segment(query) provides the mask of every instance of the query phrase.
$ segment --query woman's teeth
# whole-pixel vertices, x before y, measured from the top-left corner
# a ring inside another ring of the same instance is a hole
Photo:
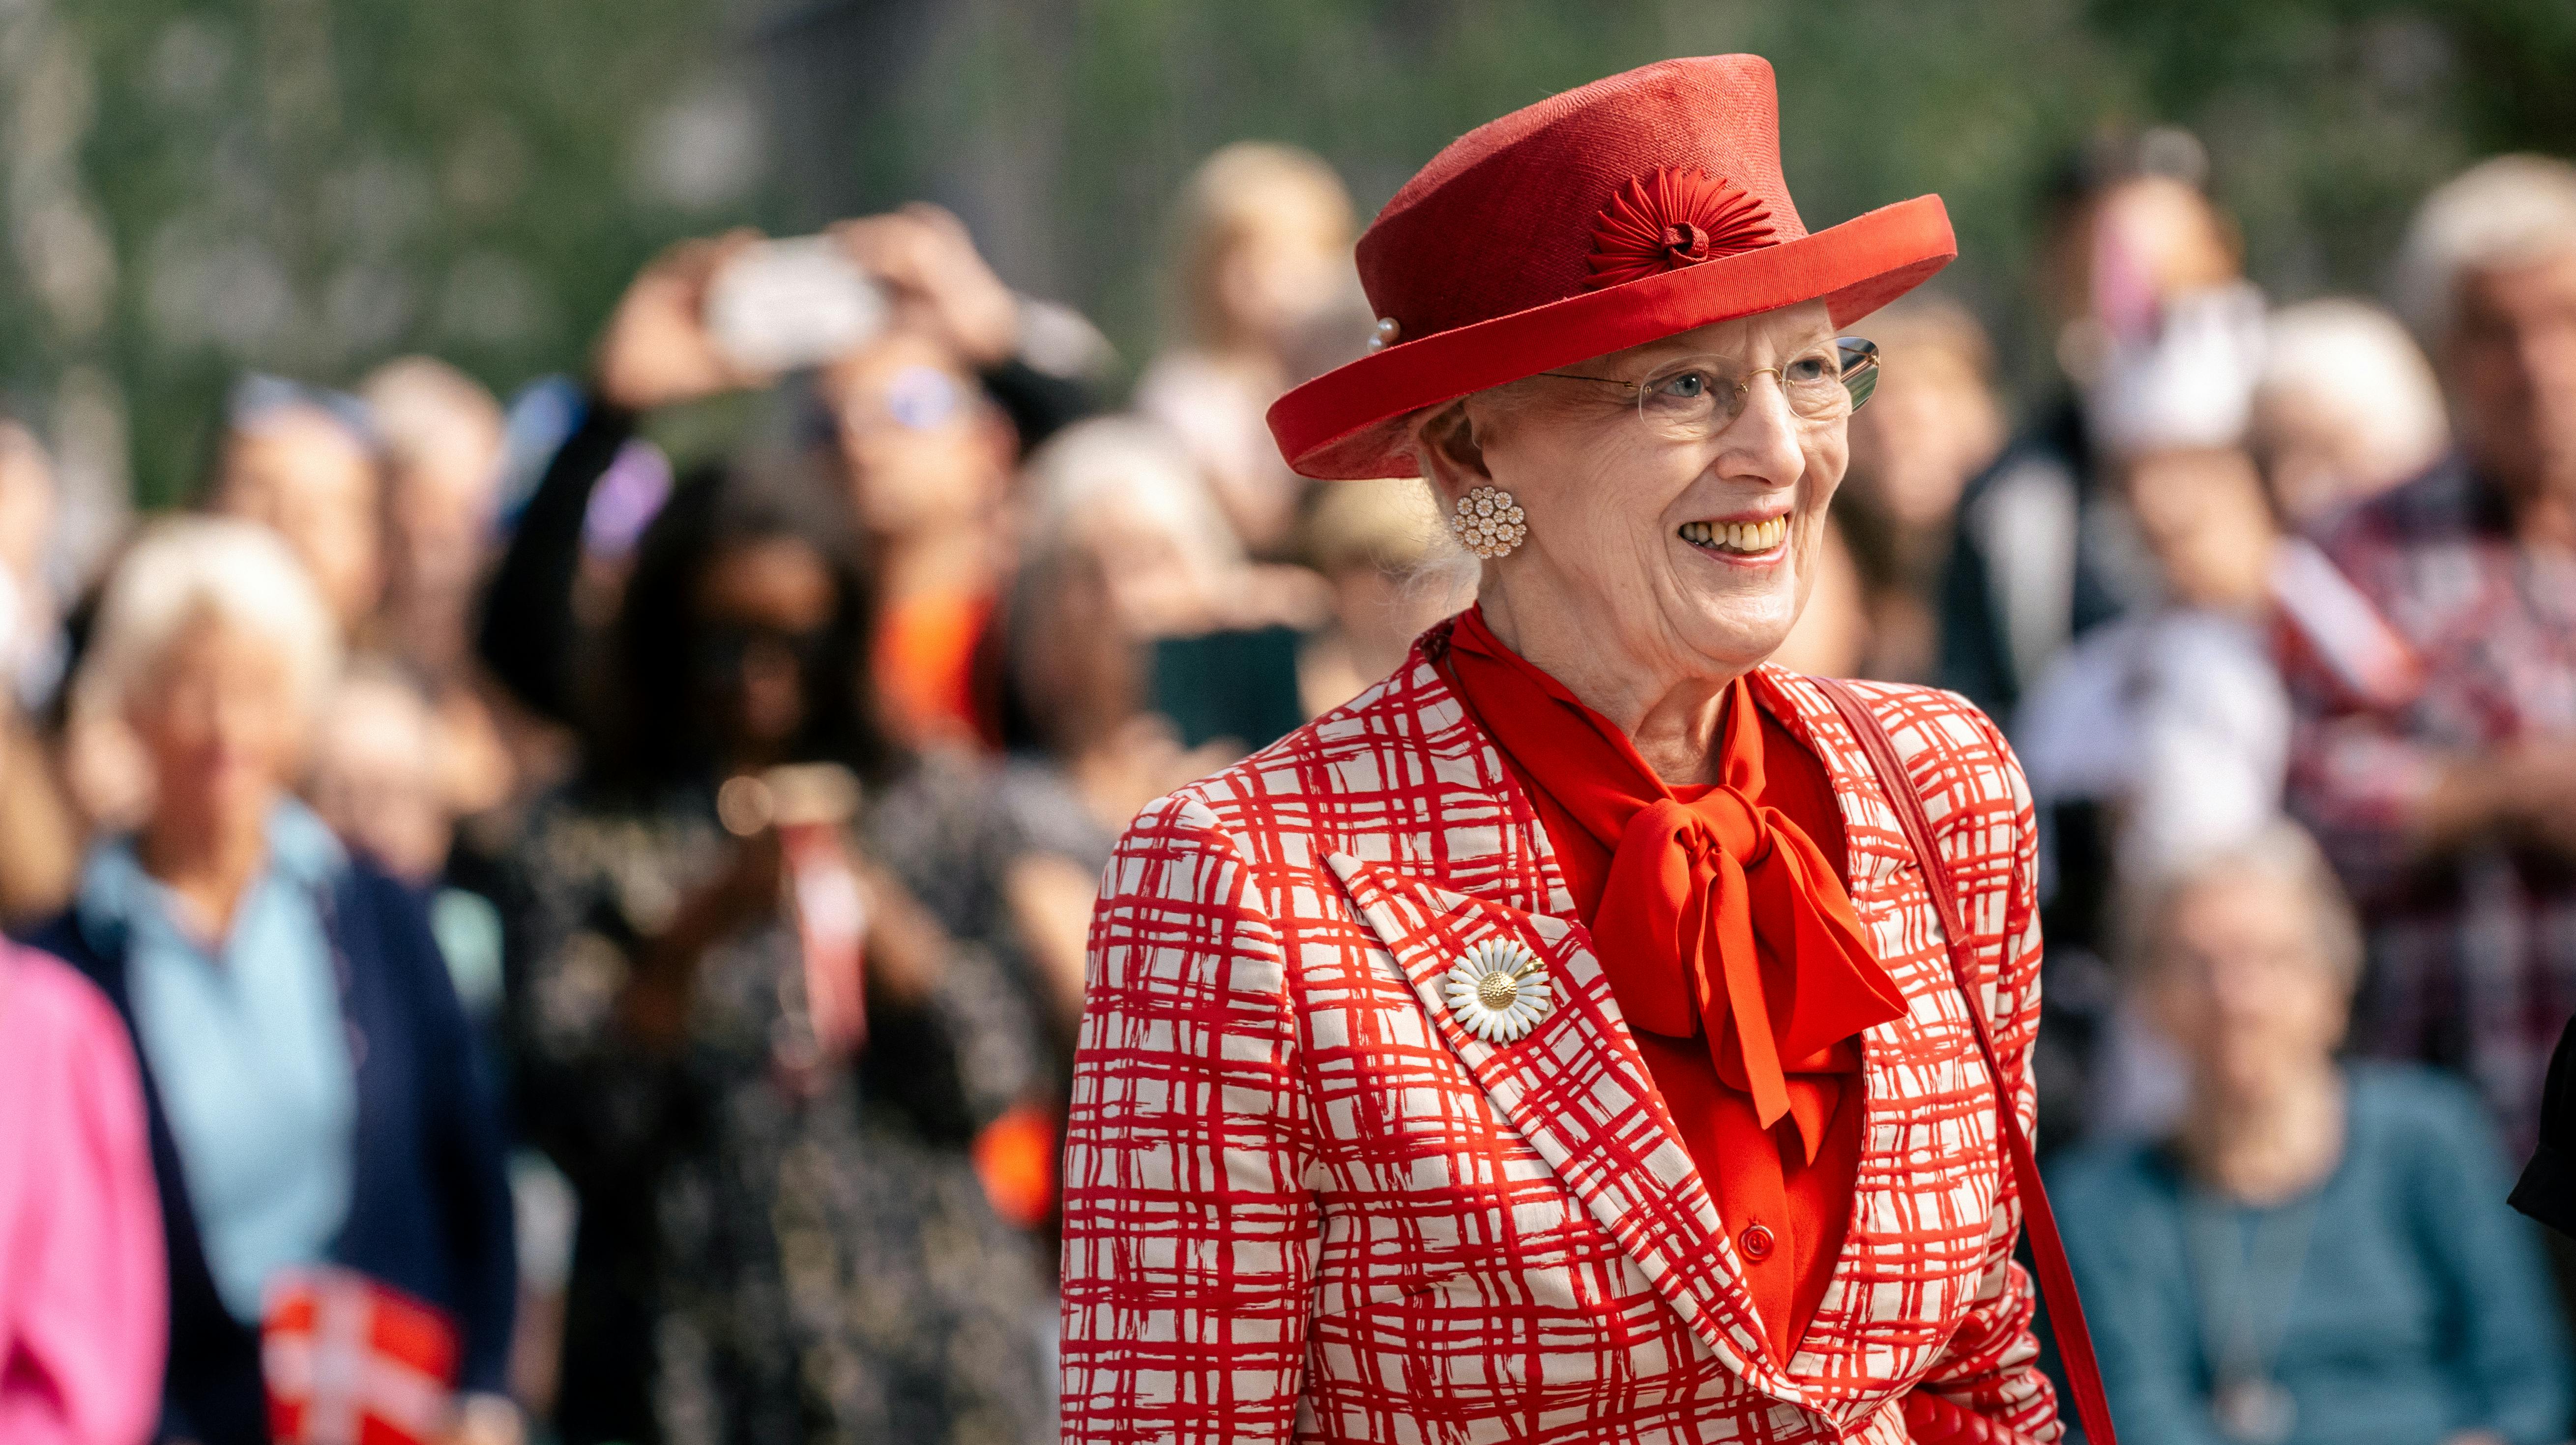
[[[1772,550],[1785,540],[1789,518],[1782,516],[1758,522],[1726,524],[1691,522],[1683,524],[1677,531],[1681,539],[1701,548],[1748,554],[1759,554]]]

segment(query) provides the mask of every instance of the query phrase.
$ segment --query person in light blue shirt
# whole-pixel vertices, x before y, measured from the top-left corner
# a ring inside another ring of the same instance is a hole
[[[93,852],[70,911],[32,939],[89,974],[123,1016],[140,1062],[167,1248],[170,1338],[160,1436],[205,1445],[265,1445],[269,1435],[260,1329],[288,1272],[323,1266],[436,1309],[455,1327],[457,1402],[432,1396],[422,1410],[440,1439],[483,1445],[516,1435],[516,1414],[501,1394],[516,1296],[512,1219],[499,1118],[426,914],[410,889],[349,852],[288,790],[304,769],[317,701],[338,666],[338,626],[293,554],[252,522],[191,517],[159,523],[128,552],[108,586],[73,700],[92,722],[115,719],[131,734],[152,788],[141,826]]]
[[[2188,1062],[2189,1102],[2172,1136],[2153,1145],[2102,1145],[2060,1160],[2049,1180],[2103,1363],[2114,1418],[2129,1445],[2543,1445],[2568,1437],[2571,1397],[2567,1339],[2537,1238],[2505,1205],[2509,1181],[2496,1129],[2465,1084],[2419,1067],[2338,1062],[2360,950],[2358,928],[2311,840],[2283,822],[2240,844],[2188,862],[2138,898],[2134,983],[2145,1010]]]
[[[348,856],[314,814],[289,799],[273,804],[264,829],[266,864],[238,900],[227,933],[199,933],[189,900],[145,870],[135,838],[102,844],[84,868],[78,906],[87,916],[124,922],[127,986],[136,1033],[181,1159],[209,1267],[226,1308],[245,1322],[260,1319],[264,1287],[282,1268],[324,1260],[349,1206],[356,1108],[355,1076],[331,950],[318,907]]]

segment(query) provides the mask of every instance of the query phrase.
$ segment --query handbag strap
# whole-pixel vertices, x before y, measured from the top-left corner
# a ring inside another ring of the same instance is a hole
[[[1951,874],[1939,850],[1923,800],[1883,724],[1855,691],[1838,679],[1807,678],[1826,694],[1868,755],[1919,863],[1944,932],[1954,981],[1964,998],[1976,1041],[1995,1086],[2000,1123],[2051,1328],[2084,1432],[2091,1445],[2116,1445],[2098,1360],[2084,1317],[2070,1263],[2034,1155],[1993,1044],[1990,1027],[1973,988],[1970,937]]]

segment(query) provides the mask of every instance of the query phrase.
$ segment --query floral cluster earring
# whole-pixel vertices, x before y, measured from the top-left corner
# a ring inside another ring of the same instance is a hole
[[[1493,560],[1506,556],[1524,542],[1528,531],[1523,510],[1508,491],[1489,486],[1478,486],[1459,498],[1449,521],[1451,531],[1466,550],[1480,559]]]

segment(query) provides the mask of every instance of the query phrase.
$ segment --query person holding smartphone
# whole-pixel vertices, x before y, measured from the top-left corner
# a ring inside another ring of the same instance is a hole
[[[584,719],[584,773],[533,816],[517,859],[529,908],[519,922],[514,1018],[524,1126],[573,1181],[580,1203],[556,1427],[568,1445],[619,1439],[940,1441],[1035,1438],[1048,1419],[1037,1351],[1045,1298],[1039,1261],[986,1200],[972,1142],[1026,1093],[1037,1045],[1022,993],[970,939],[1001,885],[970,830],[979,786],[966,770],[906,750],[880,726],[863,664],[876,596],[842,492],[804,472],[740,469],[687,479],[644,535],[606,651],[607,684]]]
[[[968,676],[996,583],[992,517],[1018,455],[1096,406],[1084,369],[1105,345],[1071,312],[1016,296],[991,272],[958,219],[937,207],[920,206],[841,223],[824,235],[777,243],[746,230],[677,243],[638,273],[599,336],[582,418],[559,447],[524,510],[484,598],[477,652],[522,704],[551,719],[572,720],[585,677],[573,598],[585,519],[593,492],[647,415],[809,373],[802,440],[817,463],[842,478],[879,559],[885,594],[874,651],[889,669],[891,722],[916,740],[975,740]]]

